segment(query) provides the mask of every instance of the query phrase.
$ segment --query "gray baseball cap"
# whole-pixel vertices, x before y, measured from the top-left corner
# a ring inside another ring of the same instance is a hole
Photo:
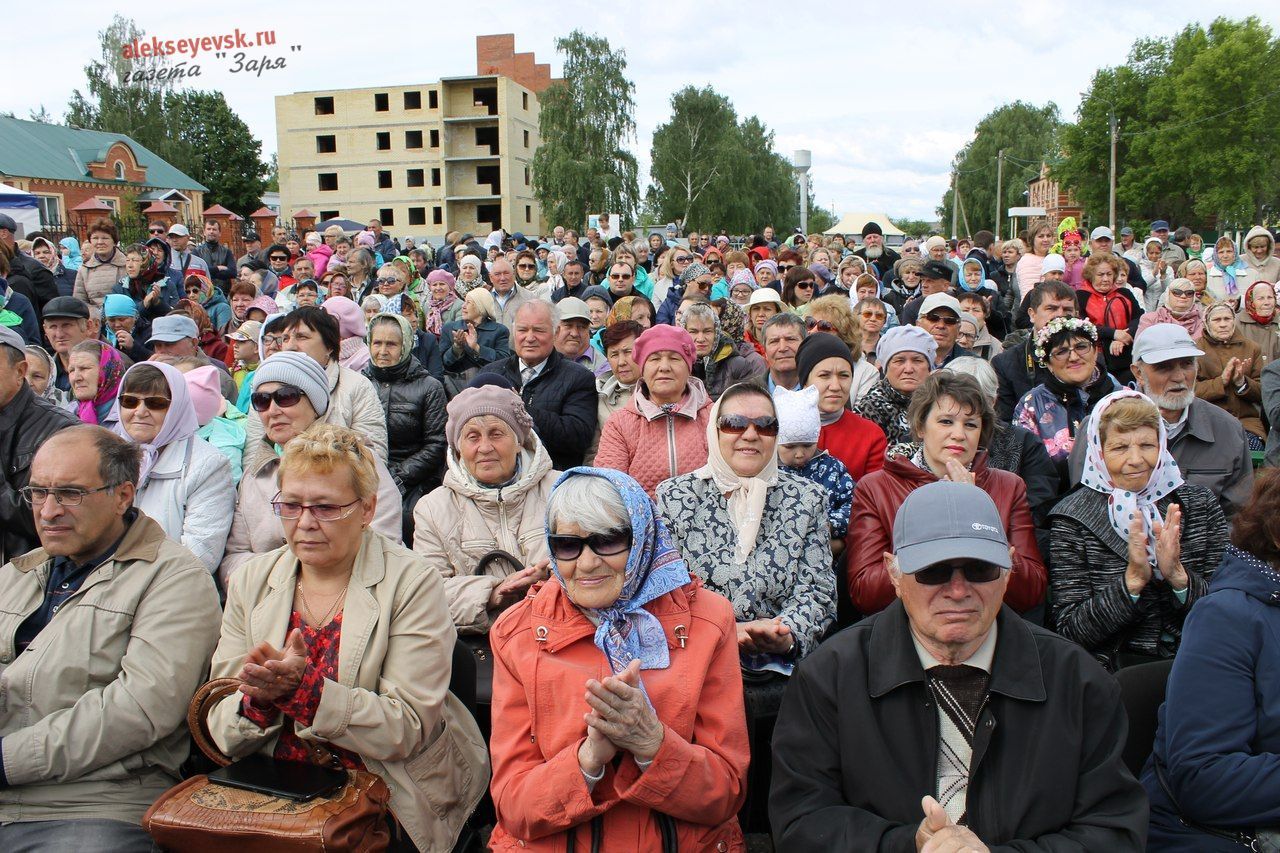
[[[992,498],[983,490],[973,485],[938,480],[918,488],[908,495],[897,511],[893,533],[894,553],[901,571],[908,575],[948,560],[969,559],[994,564],[1006,569],[1012,568],[1009,545],[999,512]]]
[[[25,353],[26,342],[17,331],[10,327],[4,326],[0,326],[0,345],[8,346],[17,350],[21,353]]]
[[[564,297],[558,304],[561,321],[569,319],[578,319],[585,320],[589,322],[591,318],[588,306],[584,301],[576,297]]]
[[[199,332],[194,320],[189,317],[178,315],[168,315],[157,318],[153,323],[151,335],[148,342],[158,342],[173,343],[188,338],[199,339]]]

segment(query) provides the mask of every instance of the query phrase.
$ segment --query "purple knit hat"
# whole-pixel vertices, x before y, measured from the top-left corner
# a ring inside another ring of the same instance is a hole
[[[525,407],[522,399],[515,391],[495,385],[485,385],[478,387],[469,387],[460,392],[447,405],[446,437],[451,448],[457,450],[457,439],[464,425],[474,417],[486,415],[497,417],[511,428],[520,446],[525,446],[533,426],[532,420]]]

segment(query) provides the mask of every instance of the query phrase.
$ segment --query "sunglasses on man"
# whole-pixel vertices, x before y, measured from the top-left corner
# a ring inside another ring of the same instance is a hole
[[[1000,566],[990,563],[975,561],[967,561],[962,563],[948,562],[930,566],[911,575],[917,583],[928,586],[939,586],[951,582],[955,572],[960,572],[966,582],[973,584],[991,583],[998,580],[1003,570]]]

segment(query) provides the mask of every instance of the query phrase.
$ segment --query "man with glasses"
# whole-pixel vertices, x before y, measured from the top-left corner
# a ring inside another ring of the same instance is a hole
[[[957,357],[974,355],[973,352],[957,344],[962,310],[958,300],[949,293],[933,293],[924,299],[917,325],[929,333],[937,345],[934,368],[944,367]]]
[[[22,503],[19,492],[28,482],[32,458],[44,441],[56,432],[79,422],[75,416],[34,393],[26,379],[28,364],[25,358],[25,340],[13,329],[0,324],[0,563],[35,548],[39,543],[29,507]]]
[[[1083,648],[1027,622],[1002,603],[1014,557],[996,504],[984,490],[965,482],[935,481],[915,489],[902,501],[893,526],[893,554],[882,555],[898,601],[820,645],[790,679],[773,737],[774,766],[769,810],[778,849],[981,851],[997,848],[1135,851],[1143,849],[1148,812],[1145,794],[1124,765],[1126,719],[1117,684]]]
[[[186,719],[188,701],[200,684],[219,635],[221,617],[217,592],[209,572],[188,549],[168,539],[160,525],[134,507],[142,447],[98,426],[78,425],[54,434],[37,451],[23,497],[42,546],[0,567],[0,677],[4,686],[0,708],[0,849],[140,853],[156,849],[140,822],[145,810],[180,778],[180,767],[190,753]]]
[[[635,268],[627,261],[620,260],[611,265],[608,274],[607,288],[615,304],[619,299],[636,294],[634,286],[635,278]]]

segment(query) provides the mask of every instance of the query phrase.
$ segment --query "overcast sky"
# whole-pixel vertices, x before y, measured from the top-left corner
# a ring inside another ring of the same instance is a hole
[[[984,114],[1018,98],[1038,106],[1053,101],[1069,121],[1096,68],[1123,62],[1135,37],[1172,35],[1190,22],[1254,14],[1280,29],[1280,4],[1225,1],[1119,5],[1101,0],[886,4],[867,14],[857,4],[728,2],[643,5],[593,2],[439,4],[396,0],[354,4],[222,1],[213,4],[150,3],[133,12],[144,30],[162,39],[275,29],[277,47],[247,51],[247,57],[285,57],[286,68],[230,74],[230,59],[197,58],[203,72],[195,86],[220,90],[263,143],[265,157],[276,148],[274,95],[304,90],[420,83],[475,73],[475,35],[514,31],[517,51],[530,51],[560,74],[554,39],[576,28],[603,36],[627,53],[628,75],[635,84],[637,138],[631,144],[646,171],[652,131],[669,117],[671,94],[686,85],[711,85],[733,102],[740,116],[756,114],[775,132],[779,152],[813,151],[812,179],[818,204],[841,213],[864,210],[931,220],[949,181],[949,162]],[[39,3],[17,3],[6,11],[6,63],[11,73],[0,107],[21,117],[42,104],[59,120],[73,89],[84,88],[83,65],[99,54],[98,32],[111,21],[107,7],[95,2],[58,3],[55,11]]]

